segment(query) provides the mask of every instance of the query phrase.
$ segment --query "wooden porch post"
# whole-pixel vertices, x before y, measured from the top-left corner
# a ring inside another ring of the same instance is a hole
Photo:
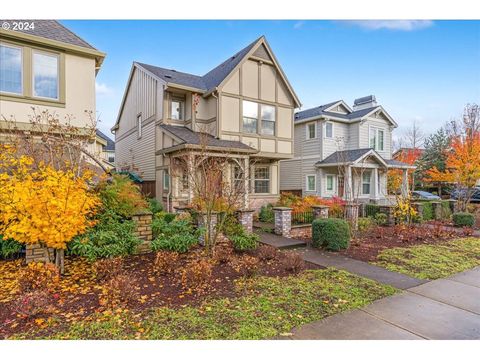
[[[345,194],[345,200],[350,201],[354,198],[353,193],[353,185],[352,172],[352,168],[349,164],[346,168],[345,175],[346,175],[345,184],[346,185],[344,190]]]

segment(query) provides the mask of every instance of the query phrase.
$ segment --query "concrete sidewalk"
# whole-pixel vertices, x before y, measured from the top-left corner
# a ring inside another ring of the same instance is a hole
[[[336,315],[314,322],[293,330],[293,335],[287,338],[294,339],[365,339],[377,340],[386,339],[434,339],[438,340],[475,339],[480,339],[480,267],[443,279],[433,281],[411,288],[399,294],[379,300],[362,309]]]

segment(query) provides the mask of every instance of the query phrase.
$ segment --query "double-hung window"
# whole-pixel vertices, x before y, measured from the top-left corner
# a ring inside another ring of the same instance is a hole
[[[257,133],[258,115],[258,104],[254,102],[247,101],[243,101],[243,132],[250,133]]]
[[[269,193],[270,191],[270,171],[269,166],[256,166],[254,172],[254,192],[259,194],[264,193]]]
[[[55,54],[33,51],[33,96],[36,97],[58,100],[59,98],[59,56]]]
[[[306,187],[307,191],[316,191],[316,175],[307,175],[306,178]]]
[[[384,145],[385,139],[385,132],[384,130],[379,128],[372,127],[370,128],[369,137],[369,143],[370,147],[374,149],[374,150],[383,151],[385,147],[385,143]]]
[[[311,122],[313,123],[309,123],[306,125],[306,129],[307,131],[306,136],[307,140],[313,139],[316,138],[316,122]]]
[[[23,73],[22,69],[23,65],[22,52],[22,48],[3,44],[0,44],[0,92],[22,95],[23,91]]]
[[[362,194],[367,195],[369,195],[371,192],[371,172],[369,171],[364,171],[362,175]]]
[[[262,135],[275,135],[275,107],[273,106],[266,105],[260,104],[261,110],[261,131]]]
[[[333,138],[333,123],[331,122],[326,122],[325,125],[325,138]]]
[[[326,190],[330,192],[333,191],[334,191],[334,175],[327,175],[326,178]]]

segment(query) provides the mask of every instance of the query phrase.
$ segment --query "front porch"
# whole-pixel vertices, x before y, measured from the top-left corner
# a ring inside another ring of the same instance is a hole
[[[416,168],[412,166],[393,160],[385,160],[377,153],[372,149],[360,149],[356,150],[338,151],[316,164],[316,170],[317,182],[319,186],[318,195],[326,198],[339,197],[347,201],[356,201],[366,203],[374,203],[386,205],[395,203],[395,194],[389,195],[387,188],[387,176],[388,170],[395,169],[401,169],[402,173],[401,194],[406,197],[409,193],[408,170]],[[307,180],[307,190],[309,185]]]

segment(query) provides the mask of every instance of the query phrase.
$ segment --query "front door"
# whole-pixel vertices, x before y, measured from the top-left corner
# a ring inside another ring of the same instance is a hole
[[[344,197],[344,178],[343,176],[339,176],[338,179],[338,196],[342,198]]]

